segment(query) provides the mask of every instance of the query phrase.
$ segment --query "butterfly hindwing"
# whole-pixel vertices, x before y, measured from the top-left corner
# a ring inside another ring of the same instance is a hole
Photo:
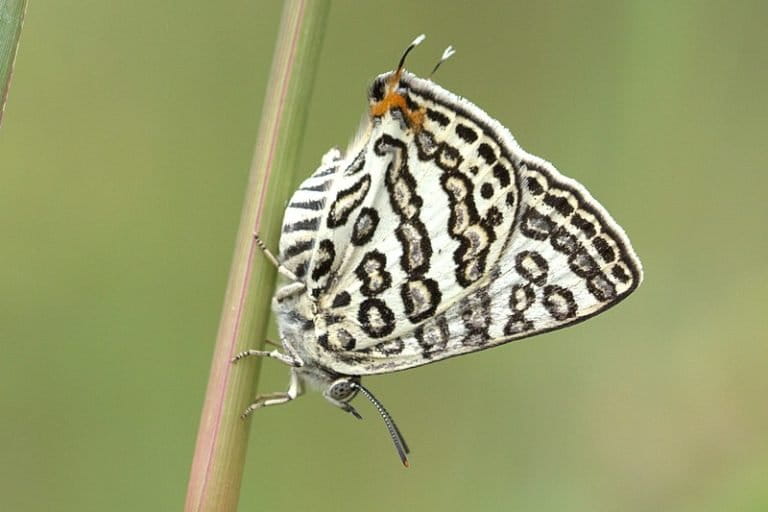
[[[324,156],[318,169],[299,186],[286,207],[283,220],[279,249],[282,264],[296,275],[300,281],[307,283],[311,276],[310,266],[314,257],[318,256],[318,233],[322,231],[321,227],[327,214],[329,191],[336,179],[342,162],[341,153],[336,149],[332,149]]]

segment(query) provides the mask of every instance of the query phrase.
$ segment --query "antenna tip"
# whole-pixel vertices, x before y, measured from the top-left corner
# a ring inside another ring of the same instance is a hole
[[[411,46],[416,46],[420,44],[425,40],[426,36],[425,34],[422,34],[417,37],[414,40],[411,44]]]
[[[453,47],[449,45],[444,51],[441,60],[445,60],[449,58],[456,53]]]
[[[403,461],[402,462],[405,468],[409,468],[410,466],[409,461],[407,459],[403,459]]]

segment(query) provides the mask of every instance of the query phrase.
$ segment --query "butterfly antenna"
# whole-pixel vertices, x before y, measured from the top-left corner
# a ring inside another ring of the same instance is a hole
[[[405,50],[399,61],[397,69],[398,72],[403,69],[404,63],[407,56],[414,48],[423,42],[426,37],[424,33],[415,38],[413,41]]]
[[[456,53],[452,46],[448,46],[443,52],[442,56],[433,69],[428,78],[432,77],[440,66],[444,62]]]
[[[388,411],[376,397],[366,388],[357,382],[351,382],[352,387],[357,389],[365,395],[378,411],[384,422],[388,430],[394,445],[402,462],[405,467],[409,467],[407,455],[410,451],[402,435]]]

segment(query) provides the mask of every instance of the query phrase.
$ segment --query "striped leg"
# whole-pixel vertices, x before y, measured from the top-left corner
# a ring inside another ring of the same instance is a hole
[[[299,280],[297,276],[289,269],[280,263],[277,258],[264,243],[261,239],[258,233],[254,233],[254,239],[257,245],[262,251],[270,262],[277,268],[278,272],[294,282],[298,282]]]
[[[237,353],[230,361],[234,363],[244,358],[252,356],[273,358],[287,365],[294,367],[299,367],[303,365],[303,363],[300,358],[296,355],[288,345],[284,346],[289,354],[285,354],[277,350],[266,351],[262,350],[251,349]]]
[[[291,371],[291,378],[288,391],[284,392],[280,392],[258,395],[250,405],[245,410],[241,415],[241,419],[245,419],[249,416],[257,409],[269,406],[285,404],[293,400],[304,393],[303,387],[299,379],[295,373]]]

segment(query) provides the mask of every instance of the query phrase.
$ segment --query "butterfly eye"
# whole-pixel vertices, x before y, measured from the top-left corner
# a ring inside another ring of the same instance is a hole
[[[378,102],[384,99],[385,93],[386,80],[383,76],[377,78],[371,88],[370,95],[373,102]]]
[[[336,400],[345,402],[351,400],[358,393],[358,389],[350,378],[340,378],[333,382],[327,390],[327,394],[331,397]]]

